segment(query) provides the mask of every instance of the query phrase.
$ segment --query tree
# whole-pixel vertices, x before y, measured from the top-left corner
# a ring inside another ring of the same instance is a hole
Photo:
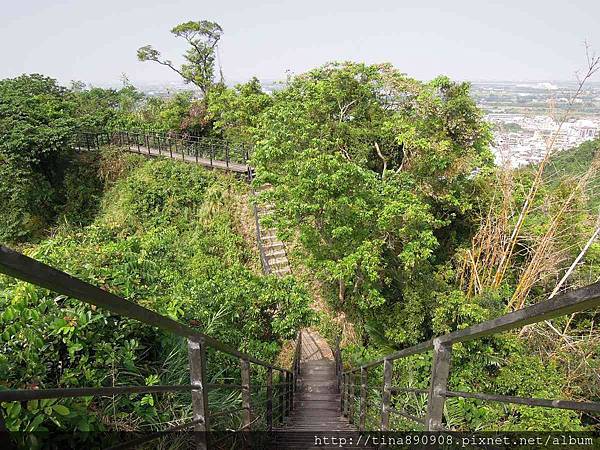
[[[229,141],[235,143],[251,143],[256,131],[261,113],[267,109],[272,103],[272,97],[264,92],[258,79],[254,77],[246,83],[237,85],[233,88],[220,87],[211,91],[207,98],[207,102],[210,119],[214,121],[214,130],[220,133]]]
[[[446,267],[459,244],[469,235],[470,213],[476,200],[477,184],[476,169],[486,168],[493,161],[488,146],[489,134],[481,113],[469,95],[469,84],[452,82],[443,76],[426,84],[410,78],[388,65],[368,65],[352,63],[333,63],[295,77],[285,88],[273,95],[272,105],[261,114],[255,132],[256,145],[253,161],[257,170],[257,183],[271,182],[273,189],[262,194],[275,204],[274,222],[281,232],[298,237],[307,262],[332,292],[331,299],[358,323],[376,322],[391,345],[413,344],[431,336],[431,318],[437,302],[436,288],[443,289]]]
[[[62,183],[62,160],[69,148],[76,124],[74,118],[74,104],[69,92],[52,79],[38,74],[33,74],[0,81],[0,205],[0,241],[24,237],[43,228],[51,218],[54,210],[57,187]]]
[[[195,84],[205,96],[214,85],[216,52],[218,43],[223,33],[221,26],[215,22],[203,20],[198,22],[192,21],[186,22],[173,27],[171,33],[186,40],[190,47],[183,56],[187,62],[177,68],[171,60],[161,58],[161,54],[149,44],[138,49],[137,56],[140,61],[153,61],[169,68],[180,75],[186,82]],[[221,72],[221,82],[223,77]]]

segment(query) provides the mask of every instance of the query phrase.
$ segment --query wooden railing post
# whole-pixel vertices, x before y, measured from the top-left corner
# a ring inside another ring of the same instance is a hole
[[[361,382],[360,387],[360,400],[359,423],[359,431],[364,431],[365,429],[366,418],[367,404],[367,369],[361,366],[360,373],[360,378]]]
[[[349,389],[348,402],[348,419],[350,423],[354,423],[355,404],[356,384],[356,377],[353,371],[349,375],[349,381],[348,385]]]
[[[288,372],[286,372],[286,378],[288,382],[287,386],[286,386],[288,394],[288,417],[290,414],[294,407],[293,402],[293,390],[292,392],[293,376]]]
[[[269,366],[267,373],[267,387],[266,385],[267,393],[267,410],[266,414],[267,422],[267,428],[269,432],[273,430],[273,390],[272,386],[273,382],[273,369]]]
[[[209,421],[206,372],[206,351],[203,339],[197,340],[188,339],[188,348],[191,384],[198,387],[191,391],[193,412],[193,420],[200,421],[194,426],[194,430],[197,434],[196,441],[198,449],[204,450],[208,448],[208,443]]]
[[[344,375],[344,388],[342,396],[343,398],[343,415],[347,417],[348,415],[349,401],[348,397],[349,393],[350,374],[348,373]]]
[[[443,393],[446,390],[450,367],[451,360],[452,344],[442,344],[439,339],[434,339],[433,344],[433,358],[428,399],[426,425],[427,431],[443,431],[442,421],[444,409],[445,397]]]
[[[279,416],[281,423],[283,423],[285,418],[284,391],[284,387],[282,384],[284,381],[284,372],[280,370],[279,372],[278,383],[279,390],[278,399],[279,412]]]
[[[342,373],[340,376],[340,386],[339,390],[340,394],[340,411],[342,415],[344,415],[345,401],[344,397],[345,387],[345,374]]]
[[[242,448],[251,448],[250,436],[252,417],[250,383],[250,364],[247,359],[241,358],[240,360],[241,376],[241,389],[242,411],[242,425],[241,429],[242,433]]]
[[[385,359],[384,362],[384,374],[382,395],[381,416],[381,431],[389,431],[389,410],[391,402],[391,387],[393,367],[393,360]]]
[[[248,360],[244,359],[240,359],[241,373],[241,383],[242,405],[243,410],[242,413],[242,424],[244,431],[250,431],[251,421],[251,404],[250,381],[250,365]]]

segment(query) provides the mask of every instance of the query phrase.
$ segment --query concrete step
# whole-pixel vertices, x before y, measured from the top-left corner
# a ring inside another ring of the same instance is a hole
[[[288,257],[281,257],[277,258],[269,258],[269,262],[268,260],[270,266],[283,265],[289,265],[289,260],[286,258]]]
[[[282,241],[277,241],[264,246],[263,244],[263,248],[266,250],[273,251],[280,251],[284,249],[286,247],[285,246]]]
[[[286,256],[286,254],[285,250],[281,249],[279,249],[271,250],[270,248],[268,252],[265,248],[265,256],[269,258],[276,258],[284,256]]]

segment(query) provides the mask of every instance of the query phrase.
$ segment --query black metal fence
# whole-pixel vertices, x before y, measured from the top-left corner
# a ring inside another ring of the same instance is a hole
[[[241,427],[238,431],[249,431],[253,429],[260,408],[265,408],[266,429],[271,431],[275,423],[283,422],[294,408],[293,401],[299,362],[294,360],[291,370],[269,364],[237,350],[194,329],[92,285],[10,249],[0,245],[0,272],[61,294],[161,329],[187,339],[190,376],[190,384],[181,385],[128,386],[50,389],[17,389],[0,391],[0,402],[40,400],[44,399],[123,395],[136,393],[179,392],[191,392],[193,415],[192,420],[164,431],[174,431],[193,427],[197,434],[199,448],[207,448],[211,428],[211,418],[226,414],[242,414]],[[210,384],[207,378],[207,347],[239,360],[241,384],[226,383]],[[227,410],[211,411],[208,402],[208,391],[218,389],[241,391],[241,408]],[[266,372],[266,384],[251,383],[253,372],[250,365],[262,366]],[[251,391],[265,388],[266,404],[252,404]],[[146,440],[157,438],[151,434]],[[0,410],[0,428],[3,423]],[[220,439],[227,439],[230,435],[226,435]],[[131,443],[138,445],[140,440]]]
[[[344,370],[338,344],[335,352],[337,373],[341,394],[341,412],[352,422],[357,422],[355,417],[358,413],[358,426],[360,431],[365,430],[368,407],[378,410],[381,431],[390,431],[390,415],[397,415],[417,424],[428,431],[442,431],[446,428],[443,422],[444,405],[447,398],[456,397],[477,399],[487,401],[600,413],[600,402],[587,402],[506,396],[484,393],[454,391],[448,390],[448,379],[450,371],[453,345],[525,326],[564,315],[600,307],[600,282],[562,294],[551,299],[479,324],[432,339],[385,356],[377,360]],[[402,386],[393,386],[394,361],[433,350],[433,356],[428,389],[418,389]],[[427,411],[425,417],[418,417],[394,406],[394,395],[409,393],[425,395],[427,399]],[[380,388],[380,402],[376,404],[368,400],[368,388],[378,383]],[[368,377],[368,371],[383,365],[383,380],[374,380]]]
[[[173,133],[132,130],[112,130],[110,131],[80,131],[74,136],[73,145],[76,149],[85,150],[97,149],[103,145],[116,145],[127,148],[131,151],[152,156],[163,156],[204,165],[208,167],[214,167],[221,168],[246,174],[248,162],[251,156],[252,146],[243,144],[235,145],[220,139]]]

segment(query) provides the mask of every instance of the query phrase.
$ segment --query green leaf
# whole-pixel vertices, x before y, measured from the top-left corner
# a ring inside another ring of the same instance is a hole
[[[55,405],[51,407],[54,411],[63,416],[65,416],[69,414],[70,412],[70,410],[66,407],[63,405]]]

